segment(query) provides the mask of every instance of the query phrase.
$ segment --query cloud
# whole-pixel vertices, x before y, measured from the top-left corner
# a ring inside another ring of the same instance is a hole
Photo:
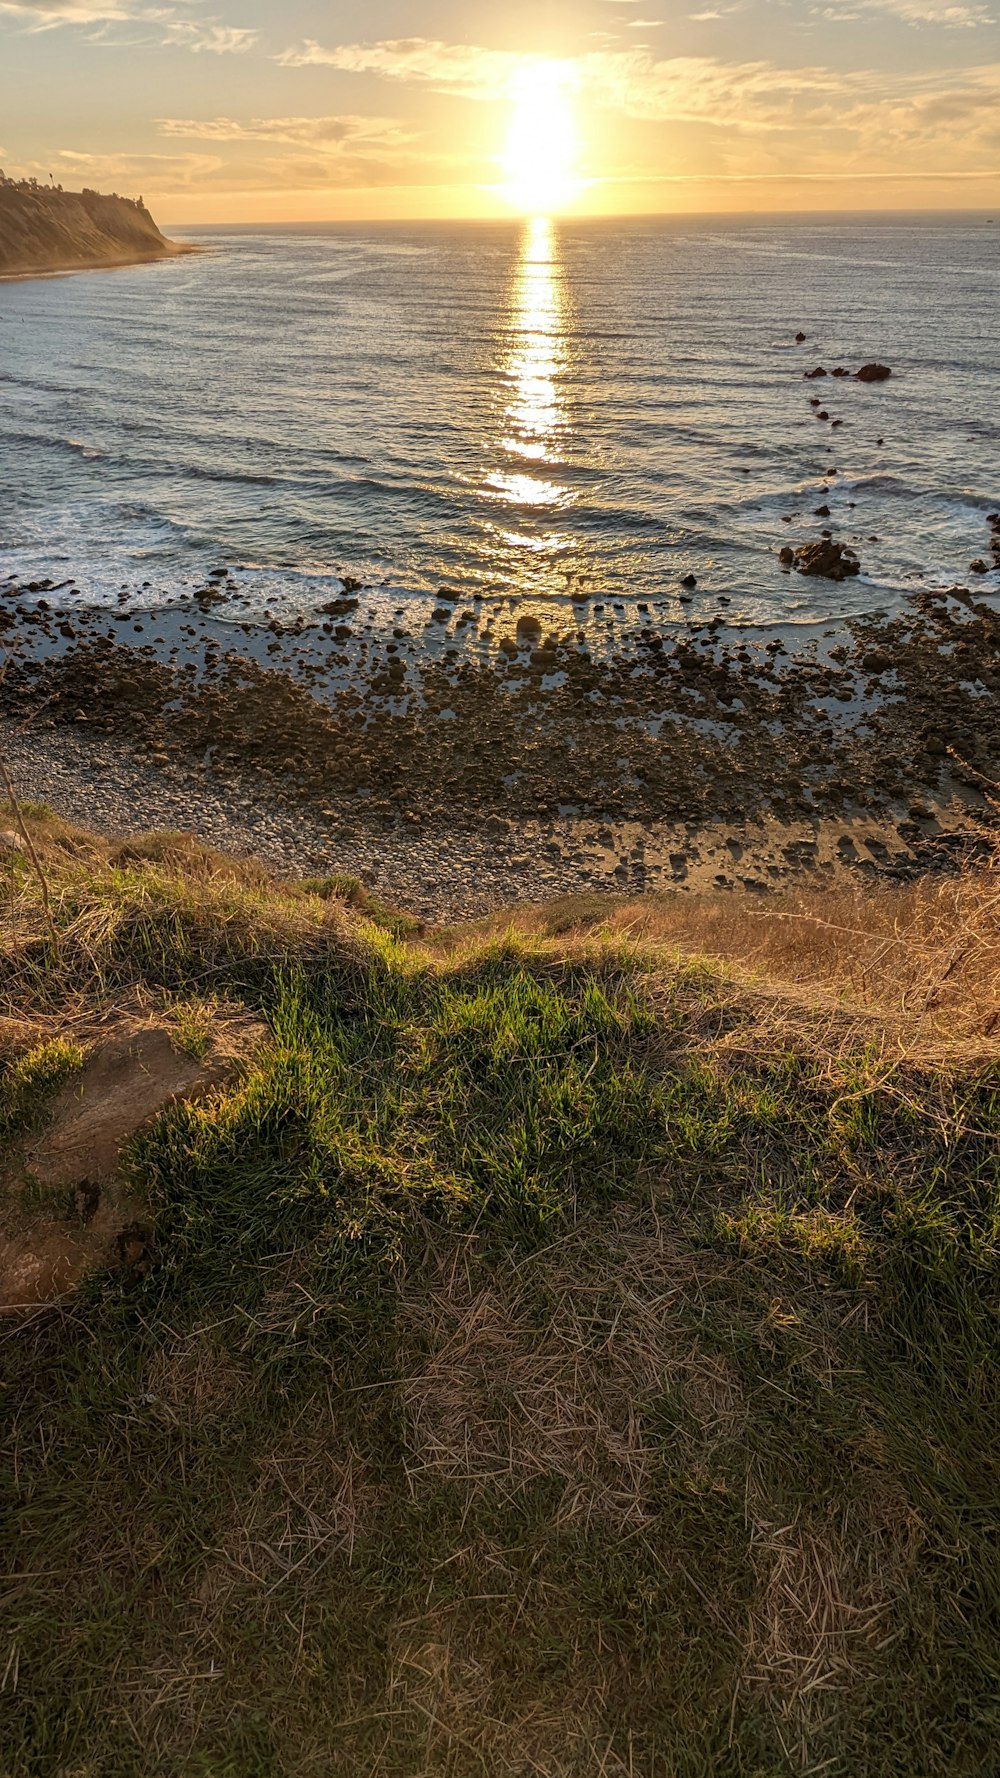
[[[326,47],[311,39],[285,50],[277,59],[285,67],[326,66],[345,72],[368,73],[407,83],[428,84],[441,93],[476,99],[495,99],[524,64],[525,57],[515,52],[449,44],[434,40],[414,38],[388,40],[369,45],[357,44]]]
[[[838,70],[820,66],[785,68],[768,61],[736,62],[705,56],[656,57],[648,48],[619,49],[598,47],[560,64],[568,85],[590,106],[646,123],[698,124],[739,136],[802,137],[804,156],[821,157],[852,137],[859,150],[876,141],[909,149],[920,143],[935,153],[943,133],[960,163],[990,146],[989,121],[998,85],[987,67],[944,72],[888,75],[877,69]],[[416,85],[481,103],[504,99],[527,59],[505,50],[412,38],[325,47],[313,40],[288,50],[278,59],[286,66],[327,66],[340,71],[374,75],[395,83]],[[934,5],[936,0],[863,0],[864,5]],[[968,139],[963,143],[960,127],[964,122]]]
[[[812,104],[818,94],[857,91],[857,77],[848,78],[821,68],[780,69],[767,62],[731,63],[708,57],[655,58],[647,48],[596,50],[562,63],[568,82],[596,105],[641,120],[716,122],[739,128],[782,127],[797,106]],[[278,59],[284,66],[328,66],[340,71],[373,74],[392,81],[429,86],[435,91],[481,102],[495,102],[504,96],[530,59],[507,51],[421,39],[396,39],[368,45],[354,44],[326,48],[312,40],[284,52]]]
[[[770,177],[835,173],[842,178],[865,177],[876,172],[907,177],[952,171],[971,177],[991,172],[1000,158],[1000,68],[975,67],[928,73],[870,69],[788,68],[766,61],[728,62],[716,57],[657,57],[648,47],[620,48],[597,47],[559,65],[567,85],[590,111],[611,113],[648,124],[695,125],[700,129],[698,156],[707,175]],[[503,50],[412,38],[326,48],[312,41],[281,56],[285,66],[320,65],[427,88],[473,101],[497,103],[508,96],[527,59]],[[935,0],[861,0],[864,5],[933,5]]]
[[[184,47],[195,53],[229,54],[245,52],[254,46],[260,36],[256,30],[222,23],[212,17],[194,17],[180,13],[173,7],[158,7],[145,0],[0,0],[0,13],[23,18],[32,32],[47,31],[68,25],[101,27],[93,40],[114,44],[119,40],[110,34],[110,27],[124,23],[143,30],[140,42]]]
[[[26,162],[17,172],[47,179],[50,172],[69,188],[85,184],[104,190],[139,193],[155,201],[158,195],[197,197],[201,192],[274,194],[289,190],[314,191],[420,183],[440,174],[440,159],[406,150],[405,157],[396,158],[388,145],[384,150],[370,149],[355,136],[332,142],[293,141],[288,153],[233,156],[225,153],[225,143],[288,142],[298,125],[320,124],[321,133],[330,120],[302,119],[255,120],[244,126],[227,119],[207,120],[220,126],[219,135],[205,135],[204,141],[218,144],[221,152],[186,152],[103,154],[67,149],[55,152],[43,162]],[[186,134],[187,120],[167,119],[160,124],[163,134]],[[366,131],[376,119],[334,120],[356,122]],[[236,132],[231,136],[220,133],[227,126]],[[192,122],[193,130],[209,127]]]
[[[429,154],[416,146],[419,137],[396,119],[376,116],[337,115],[317,116],[287,116],[241,119],[225,116],[203,119],[163,118],[157,121],[161,136],[201,141],[219,147],[224,157],[218,164],[226,170],[218,177],[232,189],[274,191],[289,188],[300,190],[334,187],[363,187],[411,183],[454,162],[454,157]],[[268,150],[285,148],[291,152],[273,153]]]
[[[242,54],[254,48],[260,34],[254,29],[224,25],[212,20],[196,21],[168,17],[163,20],[164,35],[161,42],[187,48],[195,53],[226,54]]]
[[[224,116],[202,120],[167,118],[158,120],[160,132],[164,136],[224,143],[270,142],[340,151],[348,147],[397,151],[415,140],[414,135],[393,118],[349,116],[256,118],[241,122]]]
[[[856,0],[852,6],[840,8],[833,6],[823,8],[823,16],[836,21],[855,20],[867,13],[888,14],[911,26],[934,25],[950,29],[979,27],[995,23],[997,18],[989,5],[979,0],[913,0]]]
[[[580,59],[580,80],[596,105],[639,120],[706,123],[743,131],[780,130],[799,126],[814,111],[817,103],[858,88],[859,76],[848,77],[822,67],[780,68],[768,62],[726,62],[714,57],[676,57],[658,60],[647,50],[627,52],[595,53]]]
[[[35,22],[37,29],[51,28],[63,24],[88,24],[111,20],[122,20],[136,17],[135,9],[127,0],[0,0],[0,13],[22,17]]]
[[[47,177],[51,170],[59,180],[87,183],[98,189],[132,192],[158,188],[196,188],[211,179],[224,165],[218,156],[197,153],[173,154],[143,153],[117,155],[60,149],[44,161],[27,165],[26,171]]]

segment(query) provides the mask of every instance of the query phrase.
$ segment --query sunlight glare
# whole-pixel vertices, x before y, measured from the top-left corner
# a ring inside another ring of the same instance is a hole
[[[512,110],[502,162],[505,177],[503,192],[507,201],[523,213],[547,215],[565,208],[578,193],[581,183],[577,171],[578,139],[571,101],[572,70],[570,64],[535,58],[520,66],[511,83]]]
[[[563,383],[568,365],[567,329],[569,309],[556,228],[548,216],[535,215],[525,222],[510,291],[507,325],[509,345],[502,364],[507,389],[500,438],[504,459],[488,476],[484,485],[489,497],[507,509],[509,529],[498,527],[496,535],[506,548],[516,551],[521,561],[520,584],[542,594],[565,591],[565,577],[560,563],[570,543],[568,535],[550,528],[555,515],[573,505],[576,497],[571,482],[550,473],[562,462],[571,431]]]
[[[556,381],[564,361],[564,296],[554,228],[547,218],[537,216],[525,226],[511,312],[513,343],[507,370],[513,393],[507,409],[504,448],[513,455],[527,460],[550,461],[558,455],[557,439],[563,419]]]

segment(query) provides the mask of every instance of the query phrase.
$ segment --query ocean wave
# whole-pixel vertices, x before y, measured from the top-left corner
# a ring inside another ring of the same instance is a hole
[[[283,478],[263,472],[251,471],[244,471],[218,466],[205,467],[197,464],[179,465],[180,473],[193,479],[217,483],[228,483],[268,486],[275,486],[282,482]]]
[[[77,451],[84,459],[97,461],[106,459],[109,454],[98,447],[74,438],[69,438],[66,442],[69,448]]]
[[[983,516],[994,508],[999,372],[983,359],[984,283],[963,273],[982,237],[966,227],[894,230],[831,218],[821,225],[622,222],[608,229],[560,224],[551,269],[523,282],[518,228],[413,227],[406,243],[364,231],[242,230],[212,236],[214,252],[185,262],[158,283],[155,316],[137,306],[132,334],[95,320],[83,282],[60,287],[61,319],[53,328],[50,289],[18,287],[17,366],[4,365],[0,446],[4,537],[32,556],[31,577],[46,576],[46,551],[110,593],[144,578],[181,588],[219,563],[237,563],[276,599],[283,579],[305,607],[336,569],[406,585],[556,596],[571,582],[623,599],[673,598],[679,569],[696,574],[695,609],[722,597],[771,621],[804,590],[776,572],[775,548],[817,530],[823,504],[839,536],[863,535],[868,590],[811,585],[808,608],[836,613],[849,601],[902,596],[919,567],[958,578],[987,545]],[[859,364],[862,349],[899,373],[876,397],[855,385],[802,383],[805,364]],[[814,424],[806,404],[814,394],[848,422],[841,433]],[[810,337],[799,358],[789,342],[800,326]],[[513,429],[530,454],[506,448]],[[948,287],[946,310],[926,297]],[[794,259],[793,287],[780,269]]]

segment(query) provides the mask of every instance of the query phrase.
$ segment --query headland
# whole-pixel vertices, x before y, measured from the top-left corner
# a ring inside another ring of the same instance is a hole
[[[73,270],[131,265],[162,259],[194,250],[169,240],[162,234],[142,200],[88,190],[70,192],[32,180],[12,181],[0,173],[0,277],[21,277]]]

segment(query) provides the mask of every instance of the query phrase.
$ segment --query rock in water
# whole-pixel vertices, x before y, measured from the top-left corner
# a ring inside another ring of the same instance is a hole
[[[804,575],[823,577],[838,581],[858,575],[860,571],[860,562],[855,553],[847,547],[830,539],[824,539],[800,547],[796,552],[794,563],[797,570]]]
[[[891,377],[892,373],[890,368],[879,363],[873,362],[861,367],[857,373],[857,380],[866,383],[872,383],[884,381]]]

